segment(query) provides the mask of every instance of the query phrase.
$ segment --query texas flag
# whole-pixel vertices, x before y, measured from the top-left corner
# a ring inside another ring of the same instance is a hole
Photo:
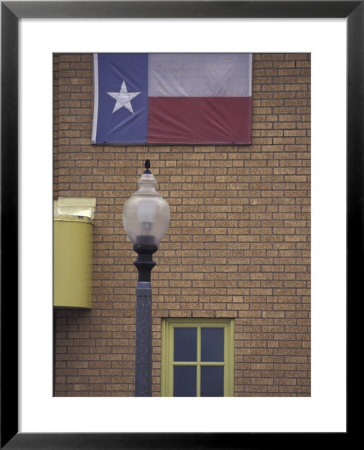
[[[241,53],[221,53],[159,54],[123,53],[117,54],[94,54],[94,112],[92,138],[93,144],[250,144],[251,140],[252,76],[252,55]]]

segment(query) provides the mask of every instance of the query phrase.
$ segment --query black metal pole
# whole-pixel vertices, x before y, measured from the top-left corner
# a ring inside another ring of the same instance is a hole
[[[151,313],[152,307],[151,282],[138,282],[136,293],[137,300],[136,309],[136,350],[135,373],[135,396],[140,397],[148,397],[152,396],[152,322]]]
[[[136,307],[136,350],[135,373],[135,396],[140,397],[147,397],[152,396],[152,302],[151,279],[151,271],[156,264],[152,259],[152,254],[157,250],[157,246],[153,245],[144,245],[136,244],[133,248],[138,254],[138,258],[134,263],[138,270],[138,282],[136,290],[136,296],[137,300]]]

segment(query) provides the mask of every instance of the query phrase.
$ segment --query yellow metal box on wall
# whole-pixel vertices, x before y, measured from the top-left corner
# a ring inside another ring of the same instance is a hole
[[[84,199],[64,198],[54,202],[54,307],[73,308],[92,308],[92,264],[93,216],[96,200],[94,199]]]

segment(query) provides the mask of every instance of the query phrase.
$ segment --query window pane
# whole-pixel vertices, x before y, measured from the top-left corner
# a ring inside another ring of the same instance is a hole
[[[197,328],[174,328],[174,361],[183,361],[188,362],[197,360]]]
[[[196,370],[197,370],[196,366],[174,366],[174,380],[173,397],[196,397]]]
[[[224,366],[213,367],[215,366],[201,366],[201,397],[220,397],[224,396]]]
[[[201,328],[201,361],[208,362],[224,362],[224,328]]]

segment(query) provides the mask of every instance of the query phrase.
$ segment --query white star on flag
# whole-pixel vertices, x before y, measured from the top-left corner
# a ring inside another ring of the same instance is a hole
[[[132,113],[134,113],[131,103],[131,100],[137,96],[142,92],[128,92],[127,89],[125,81],[124,80],[121,86],[120,91],[121,92],[107,92],[108,96],[109,95],[116,100],[115,107],[114,105],[113,113],[120,109],[124,107],[130,111]]]

